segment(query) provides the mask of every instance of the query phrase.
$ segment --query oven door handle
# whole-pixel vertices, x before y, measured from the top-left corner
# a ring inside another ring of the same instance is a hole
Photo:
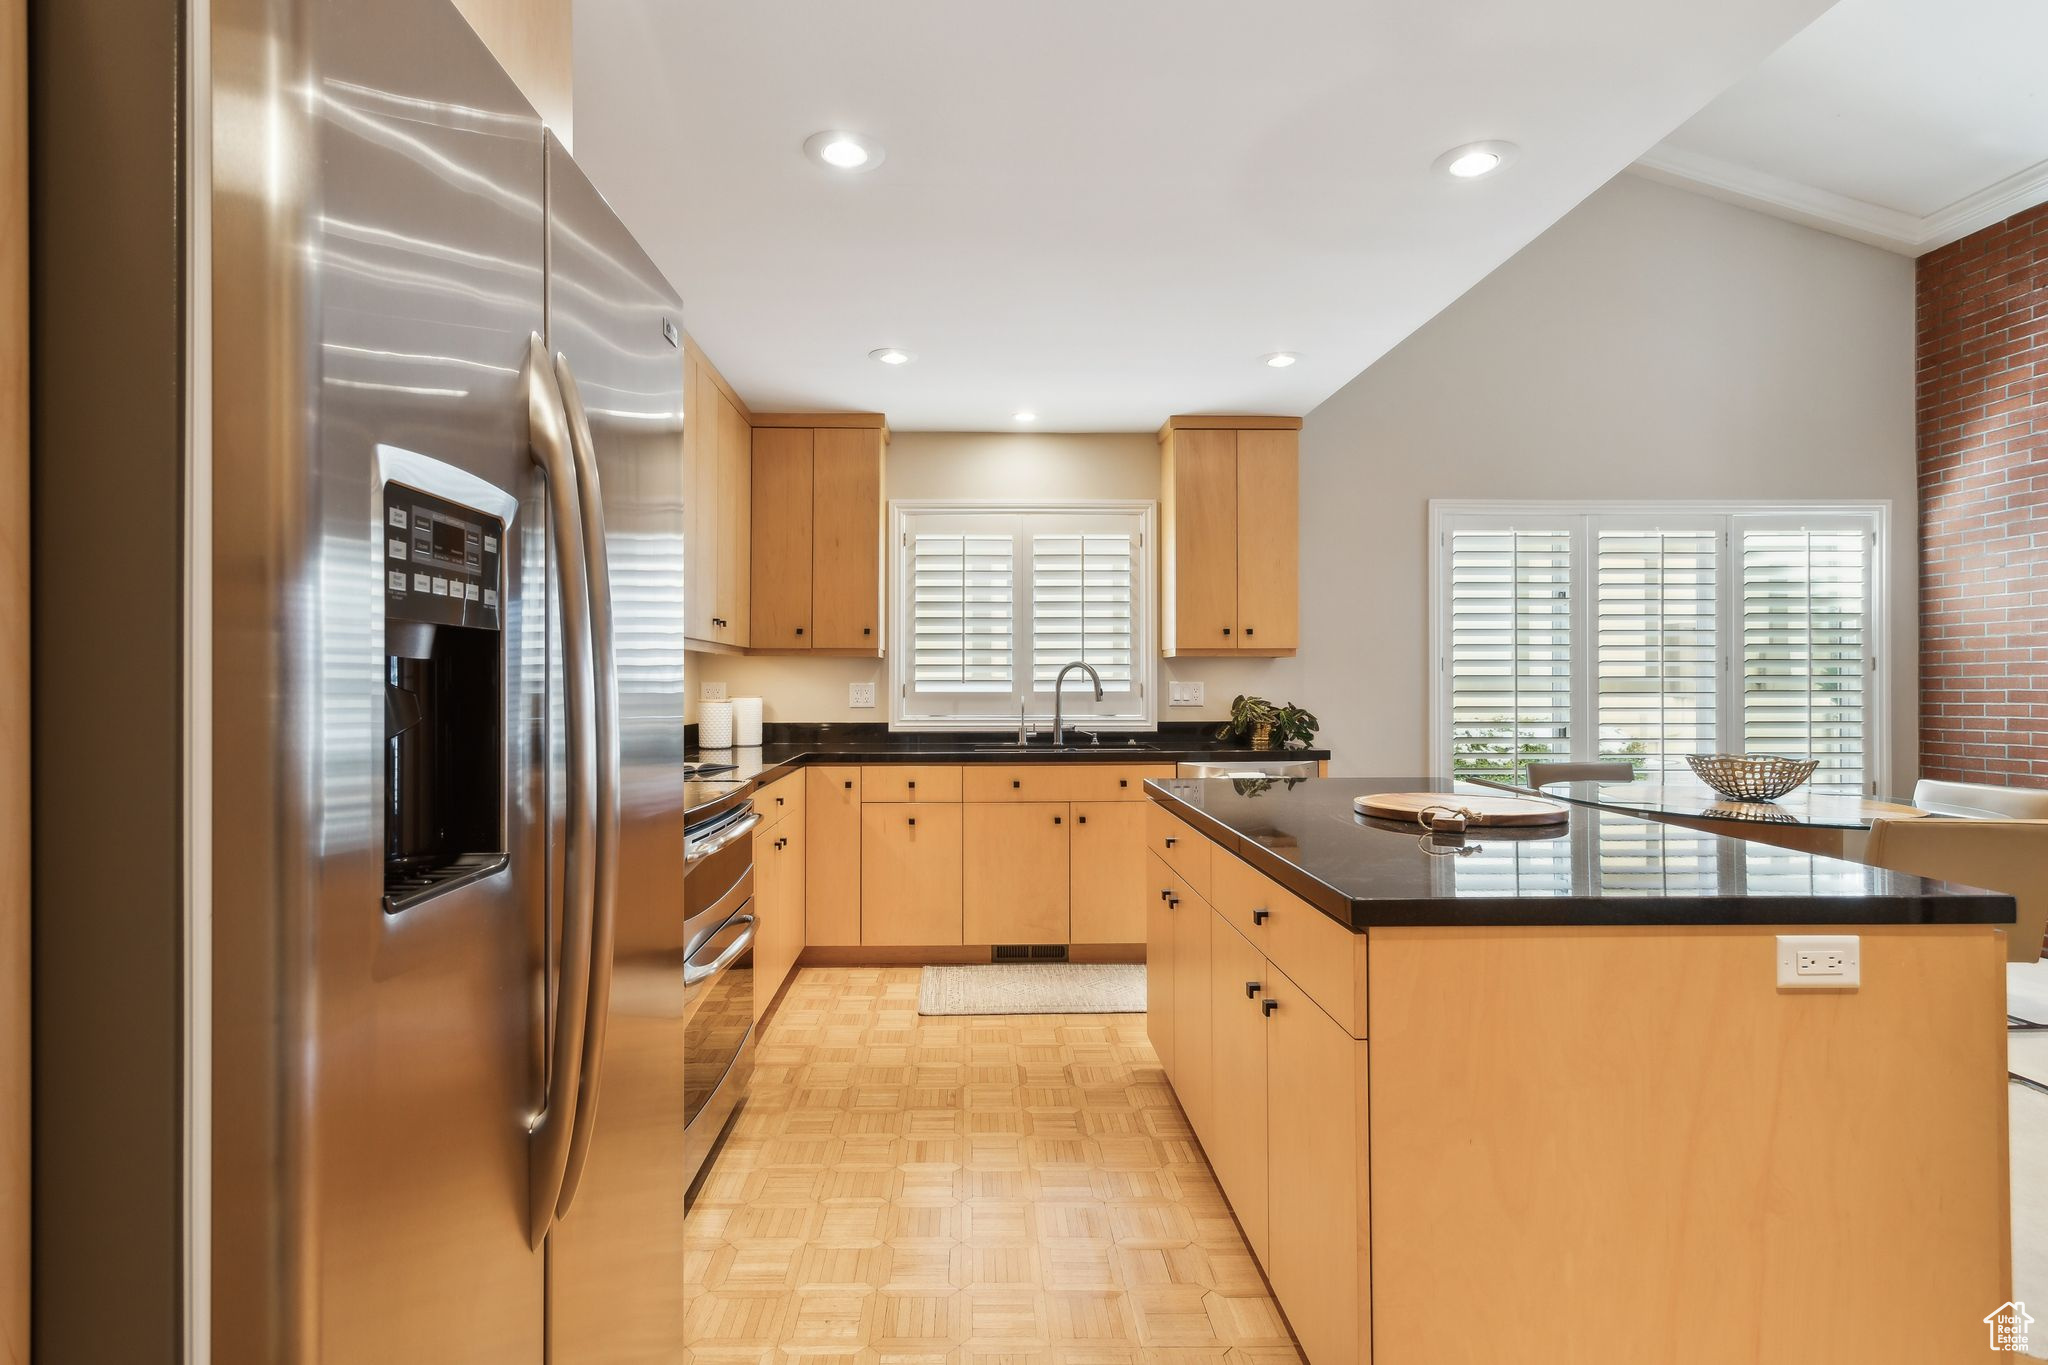
[[[715,976],[753,944],[758,917],[748,914],[736,916],[704,945],[700,952],[712,948],[728,930],[740,925],[742,932],[709,963],[701,966],[693,962],[686,963],[684,981],[686,987],[697,985]]]
[[[538,1249],[553,1223],[569,1166],[589,1018],[596,883],[597,769],[598,740],[592,696],[595,680],[582,517],[566,419],[541,337],[531,335],[523,380],[527,396],[530,454],[545,477],[552,567],[560,602],[565,729],[566,827],[559,953],[552,993],[553,1034],[549,1039],[546,1079],[540,1108],[529,1124],[529,1238]]]
[[[685,863],[686,867],[708,858],[742,837],[751,833],[764,819],[759,812],[750,811],[746,816],[720,830],[717,834],[696,843],[685,842]]]
[[[607,535],[594,441],[580,391],[565,355],[555,354],[554,371],[567,432],[582,522],[593,676],[592,699],[596,757],[594,867],[585,1032],[582,1063],[565,1173],[555,1208],[557,1219],[567,1215],[584,1169],[600,1103],[605,1040],[616,943],[615,910],[620,813],[620,738],[617,714],[616,643],[609,576]]]

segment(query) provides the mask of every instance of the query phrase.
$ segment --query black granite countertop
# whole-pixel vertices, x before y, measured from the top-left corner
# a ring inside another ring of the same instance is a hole
[[[703,751],[695,745],[695,726],[690,728],[688,762],[733,766],[690,783],[686,801],[692,816],[726,799],[742,784],[764,785],[804,766],[841,763],[878,764],[1011,764],[1023,762],[1163,764],[1241,761],[1249,763],[1319,761],[1331,757],[1329,749],[1256,750],[1214,738],[1217,722],[1169,724],[1154,732],[1102,731],[1098,745],[1068,731],[1075,742],[1055,750],[1048,735],[1038,735],[1028,748],[1004,743],[1012,736],[1001,732],[891,732],[884,724],[810,725],[777,724],[764,727],[764,745]]]
[[[1377,791],[1483,791],[1436,780],[1331,778],[1271,781],[1170,779],[1147,782],[1148,794],[1204,835],[1354,930],[1424,926],[2006,924],[2016,917],[2013,898],[1599,809],[1573,806],[1566,826],[1474,830],[1461,838],[1427,836],[1417,826],[1356,815],[1352,798]]]

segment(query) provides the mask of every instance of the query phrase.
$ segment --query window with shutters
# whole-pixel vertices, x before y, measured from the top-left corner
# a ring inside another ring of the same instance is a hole
[[[1055,679],[1068,663],[1087,663],[1100,678],[1104,696],[1096,701],[1093,683],[1081,669],[1067,675],[1064,711],[1070,723],[1088,729],[1132,729],[1152,726],[1151,503],[1100,503],[1044,505],[900,502],[892,504],[898,568],[896,576],[893,727],[1015,729],[1021,715],[1035,723],[1051,720]]]
[[[1531,761],[1621,761],[1643,781],[1692,782],[1687,755],[1718,752],[1774,753],[1817,760],[1816,791],[1874,792],[1883,778],[1879,592],[1884,506],[1798,507],[1684,504],[1436,504],[1431,506],[1435,747],[1441,775],[1524,783]]]

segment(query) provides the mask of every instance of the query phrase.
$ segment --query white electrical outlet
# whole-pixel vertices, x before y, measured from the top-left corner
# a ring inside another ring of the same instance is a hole
[[[848,708],[874,708],[876,704],[875,684],[870,681],[850,683],[848,687]]]
[[[1204,704],[1204,683],[1200,681],[1174,681],[1170,683],[1169,706],[1200,706]]]
[[[1860,939],[1855,935],[1778,935],[1777,940],[1777,984],[1780,990],[1853,990],[1860,987]]]
[[[707,681],[701,684],[700,701],[723,701],[727,699],[727,692],[726,683],[720,682]]]

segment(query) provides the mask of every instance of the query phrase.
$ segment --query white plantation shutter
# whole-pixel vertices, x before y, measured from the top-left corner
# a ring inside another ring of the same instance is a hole
[[[918,533],[911,537],[909,613],[911,617],[912,685],[922,693],[994,692],[1009,695],[1014,682],[1013,647],[1014,554],[1011,536],[959,533]]]
[[[1129,692],[1135,684],[1136,585],[1134,534],[1038,534],[1032,537],[1032,646],[1034,690],[1050,691],[1061,668],[1077,659],[1095,667],[1106,692]],[[1067,689],[1093,691],[1086,676],[1077,672],[1068,677]]]
[[[1437,560],[1431,586],[1440,680],[1433,704],[1439,771],[1458,777],[1524,781],[1531,760],[1626,760],[1643,780],[1692,782],[1687,756],[1722,750],[1816,759],[1816,790],[1867,793],[1881,777],[1877,658],[1878,510],[1832,508],[1765,512],[1676,503],[1615,510],[1481,504],[1468,511],[1432,506]]]
[[[1740,529],[1743,729],[1744,751],[1816,759],[1820,765],[1811,782],[1815,790],[1861,793],[1868,783],[1866,685],[1869,670],[1869,531],[1860,525],[1747,525]]]
[[[1567,527],[1507,527],[1458,529],[1449,536],[1449,635],[1448,676],[1452,771],[1457,776],[1522,781],[1529,760],[1568,759],[1572,751],[1571,534]]]
[[[897,503],[896,638],[906,641],[891,666],[897,695],[892,724],[1015,729],[1021,710],[1035,722],[1051,719],[1053,682],[1062,666],[1079,659],[1098,670],[1106,694],[1099,703],[1083,674],[1069,677],[1064,709],[1072,724],[1129,729],[1150,723],[1151,593],[1146,538],[1149,510],[1145,504],[980,505]]]
[[[1721,537],[1718,527],[1691,530],[1633,529],[1598,526],[1593,530],[1595,590],[1594,614],[1598,758],[1632,762],[1641,777],[1653,779],[1667,772],[1690,776],[1685,755],[1715,752],[1717,703],[1717,566]]]

